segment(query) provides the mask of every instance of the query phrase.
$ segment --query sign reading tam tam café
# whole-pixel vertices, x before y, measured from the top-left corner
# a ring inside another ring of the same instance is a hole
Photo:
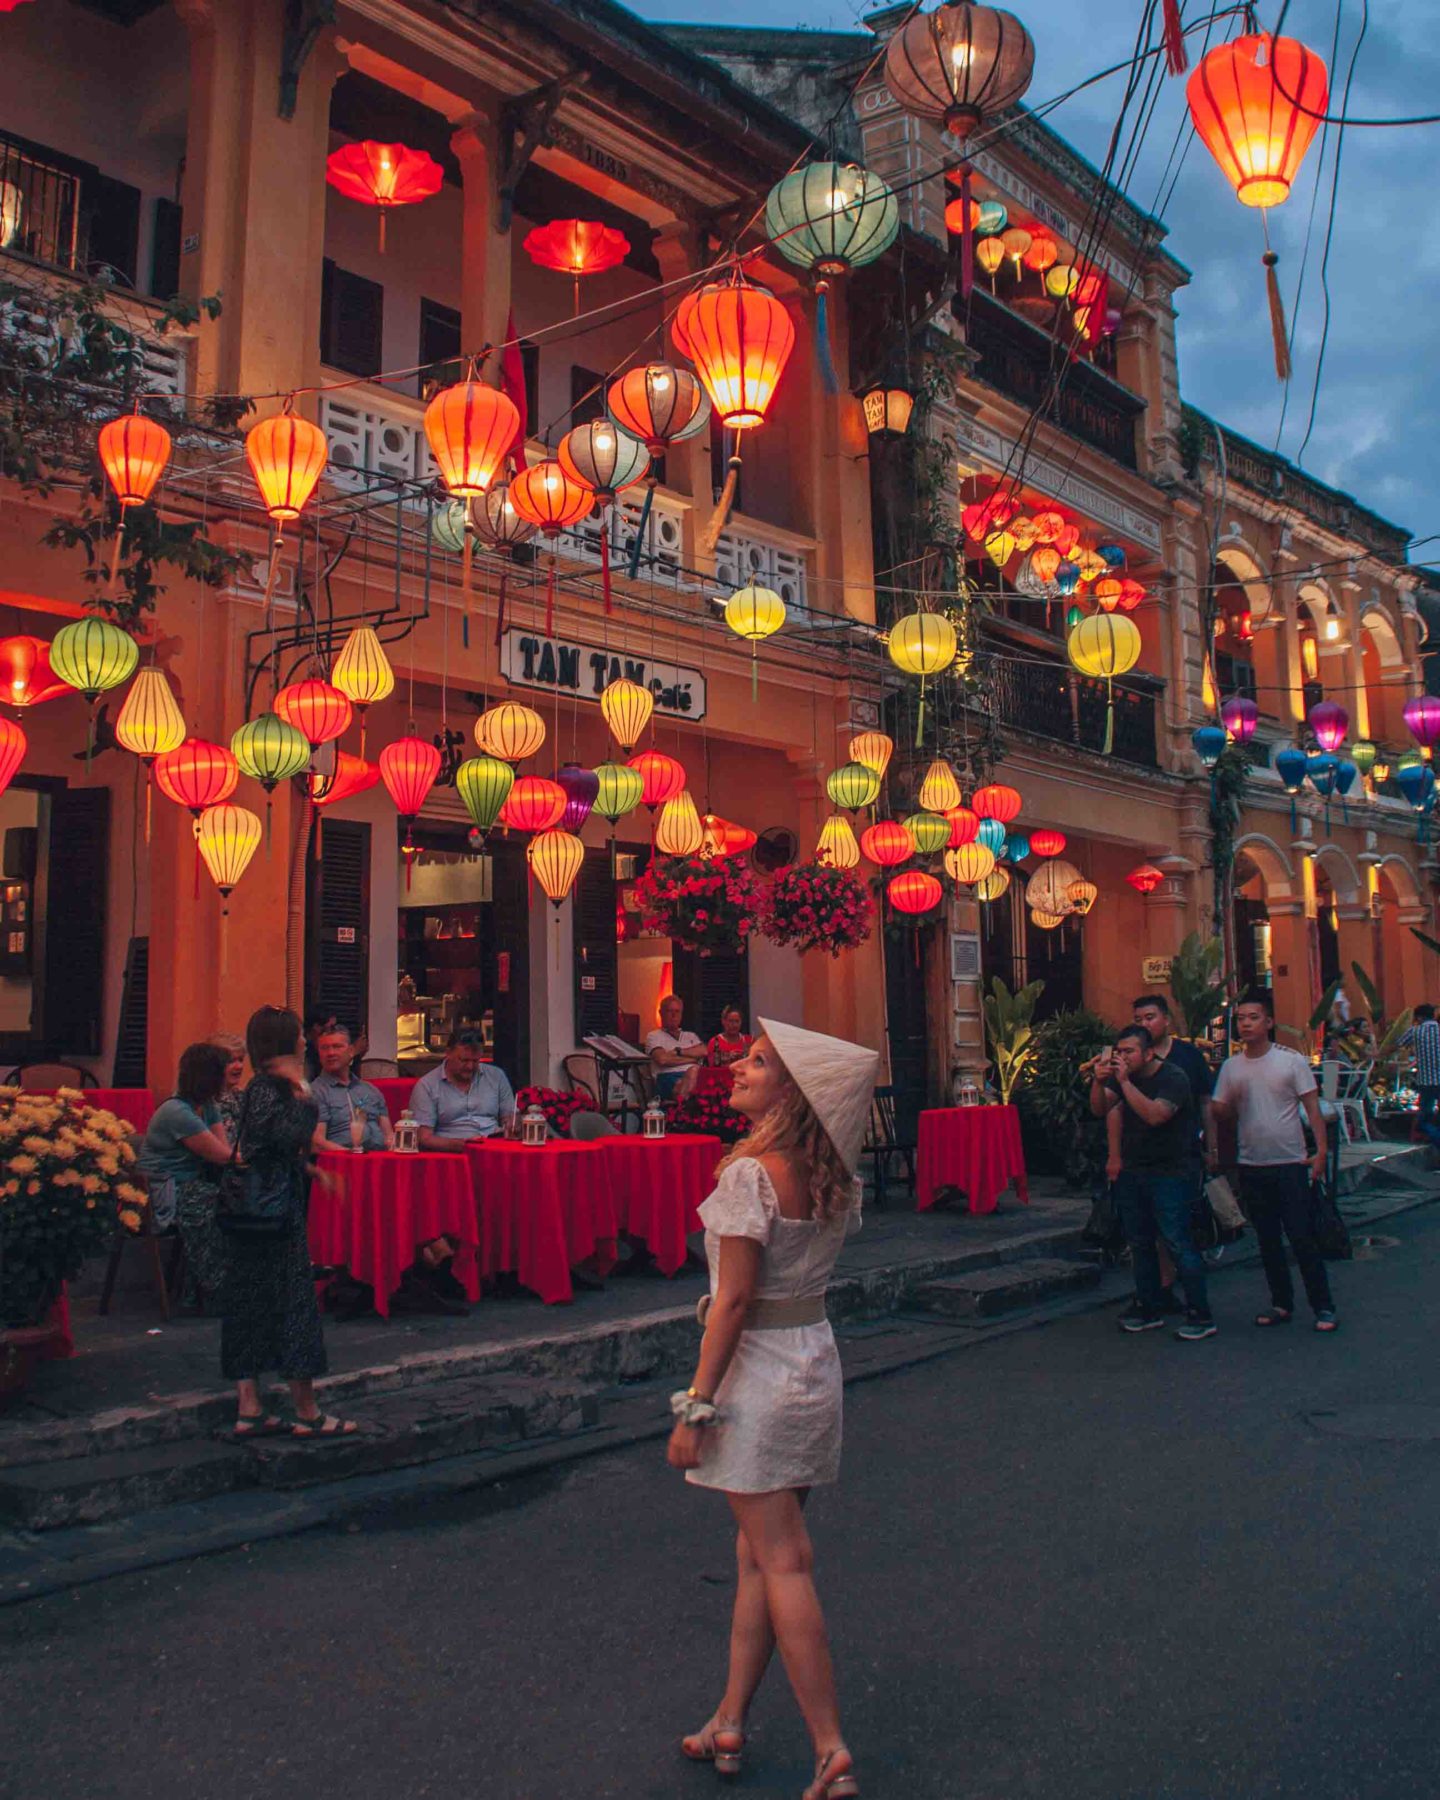
[[[512,629],[503,633],[500,652],[500,670],[512,686],[565,694],[597,703],[606,686],[624,677],[651,691],[657,713],[697,720],[706,716],[706,679],[699,670],[629,653],[618,654],[599,646],[567,640],[530,630]]]

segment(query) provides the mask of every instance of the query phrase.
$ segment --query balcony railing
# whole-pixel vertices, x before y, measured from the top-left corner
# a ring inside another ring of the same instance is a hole
[[[995,662],[991,683],[996,718],[1001,724],[1099,753],[1104,745],[1108,696],[1105,682],[1085,678],[1059,660],[1018,660],[1002,658]],[[1156,740],[1157,699],[1163,691],[1163,682],[1129,679],[1113,684],[1114,725],[1111,755],[1124,761],[1152,768],[1159,767]]]
[[[79,266],[82,248],[82,192],[80,176],[35,157],[13,140],[0,136],[0,247],[72,272]]]
[[[1145,409],[1145,401],[1082,359],[1066,364],[1066,350],[1056,339],[977,287],[970,299],[966,339],[976,358],[974,376],[1030,407],[1046,400],[1050,421],[1131,469],[1137,468],[1136,421]],[[957,300],[957,318],[965,316]]]

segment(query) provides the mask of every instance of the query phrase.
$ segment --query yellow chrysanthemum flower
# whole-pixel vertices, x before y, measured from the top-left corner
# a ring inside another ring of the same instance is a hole
[[[37,1164],[35,1157],[28,1155],[18,1154],[10,1158],[7,1166],[14,1173],[18,1175],[26,1175],[30,1173],[36,1168]]]
[[[99,1176],[94,1174],[86,1174],[82,1176],[80,1184],[83,1191],[87,1194],[98,1194],[103,1191],[105,1185]]]
[[[129,1231],[136,1232],[140,1229],[141,1219],[139,1212],[128,1208],[122,1208],[119,1214],[120,1223]]]

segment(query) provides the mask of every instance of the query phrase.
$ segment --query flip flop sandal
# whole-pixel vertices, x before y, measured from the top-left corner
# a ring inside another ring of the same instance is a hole
[[[1315,1317],[1314,1329],[1318,1332],[1331,1333],[1339,1329],[1339,1322],[1334,1310],[1322,1309]]]
[[[233,1426],[220,1434],[224,1440],[234,1443],[241,1443],[256,1439],[288,1435],[290,1428],[286,1422],[274,1414],[240,1415]]]
[[[1290,1324],[1293,1320],[1293,1313],[1276,1308],[1271,1308],[1257,1315],[1254,1320],[1255,1325],[1259,1327],[1273,1327]]]
[[[359,1428],[356,1421],[342,1419],[332,1415],[320,1414],[312,1419],[297,1419],[291,1428],[291,1435],[302,1441],[334,1440],[357,1434]]]

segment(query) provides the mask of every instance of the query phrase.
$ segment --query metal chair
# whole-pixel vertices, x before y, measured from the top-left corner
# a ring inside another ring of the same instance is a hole
[[[1357,1135],[1368,1142],[1372,1140],[1365,1103],[1369,1088],[1369,1083],[1374,1064],[1370,1061],[1345,1071],[1335,1102],[1348,1139],[1353,1142]],[[1351,1118],[1356,1122],[1352,1129]]]
[[[890,1182],[889,1167],[892,1159],[899,1158],[903,1163],[907,1190],[913,1199],[916,1187],[916,1145],[902,1139],[898,1129],[895,1103],[896,1091],[892,1084],[875,1088],[863,1154],[870,1156],[872,1169],[873,1204],[878,1208],[884,1207]]]
[[[592,1103],[598,1113],[601,1107],[600,1082],[595,1055],[589,1051],[577,1051],[564,1056],[560,1062],[571,1093],[580,1095]]]
[[[569,1137],[575,1141],[586,1142],[612,1135],[620,1135],[619,1130],[611,1120],[597,1111],[582,1110],[572,1114],[569,1124]]]

